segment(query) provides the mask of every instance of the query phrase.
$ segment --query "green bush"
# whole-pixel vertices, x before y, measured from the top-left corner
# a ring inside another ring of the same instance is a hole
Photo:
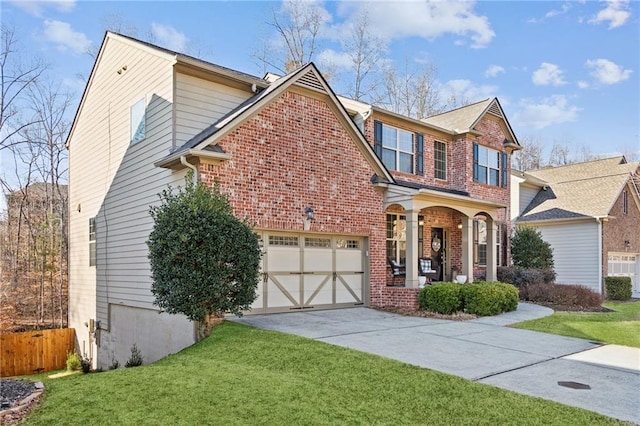
[[[518,302],[519,296],[518,290],[512,285],[498,282],[478,282],[462,286],[463,303],[467,313],[475,314],[481,316],[488,316],[516,310]]]
[[[536,268],[553,270],[554,266],[553,253],[551,245],[543,240],[541,232],[535,228],[524,226],[517,226],[511,241],[511,253],[514,266],[525,268]]]
[[[136,346],[135,342],[131,348],[131,354],[125,365],[125,368],[137,367],[143,364],[143,357],[141,352]]]
[[[80,370],[81,366],[80,358],[79,357],[77,353],[73,352],[69,352],[67,355],[66,366],[67,370],[70,371],[75,371]]]
[[[629,300],[632,296],[632,285],[630,277],[605,277],[605,281],[606,295],[607,299],[612,300]]]
[[[461,291],[462,285],[455,283],[437,283],[423,288],[419,294],[419,307],[423,310],[449,315],[459,311],[463,308]]]

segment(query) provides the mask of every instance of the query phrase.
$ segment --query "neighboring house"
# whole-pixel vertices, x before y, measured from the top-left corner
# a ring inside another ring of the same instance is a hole
[[[268,74],[264,80],[113,33],[106,33],[68,139],[70,170],[70,325],[76,328],[79,346],[103,368],[116,359],[125,362],[135,342],[148,363],[195,342],[194,326],[184,316],[159,314],[153,300],[146,242],[153,225],[148,206],[159,203],[158,193],[170,186],[181,185],[189,168],[195,171],[195,178],[211,186],[217,179],[238,217],[251,219],[262,239],[264,253],[258,297],[250,313],[285,312],[357,306],[415,306],[419,284],[418,257],[431,257],[439,279],[448,279],[457,274],[495,279],[497,265],[508,263],[510,156],[519,145],[497,99],[490,99],[423,120],[415,120],[359,102],[337,97],[313,64],[308,64],[280,78]],[[396,287],[391,286],[389,259],[406,265],[406,278]]]
[[[603,276],[628,276],[632,277],[634,296],[640,296],[640,196],[640,162],[628,163],[623,156],[611,158],[525,172],[512,171],[512,218],[519,224],[533,226],[539,229],[543,237],[552,247],[558,283],[583,285],[599,293],[603,293]]]

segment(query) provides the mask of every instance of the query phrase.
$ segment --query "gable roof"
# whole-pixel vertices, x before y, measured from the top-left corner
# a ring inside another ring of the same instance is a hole
[[[173,62],[173,64],[180,63],[190,66],[194,66],[203,69],[222,75],[233,80],[239,81],[249,85],[255,84],[259,88],[265,87],[270,83],[258,77],[218,65],[187,55],[174,51],[143,41],[121,34],[114,32],[106,31],[86,85],[74,117],[71,128],[67,136],[66,143],[66,147],[69,148],[70,141],[74,132],[79,115],[83,107],[87,95],[93,82],[95,74],[103,57],[107,42],[112,39],[128,44],[165,58]]]
[[[286,75],[276,80],[264,89],[244,102],[196,135],[184,144],[173,151],[166,157],[154,164],[160,167],[167,167],[179,161],[182,156],[189,155],[211,157],[228,158],[225,153],[211,154],[212,148],[216,146],[220,139],[290,87],[294,85],[303,87],[327,95],[334,106],[342,117],[344,123],[355,137],[355,141],[377,174],[390,182],[395,181],[364,136],[349,116],[346,110],[326,81],[313,63],[309,63]]]
[[[541,189],[517,221],[526,222],[550,220],[561,220],[581,218],[602,218],[607,217],[623,189],[638,171],[640,167],[640,163],[627,163],[623,156],[528,172],[524,174],[525,179],[530,178],[545,182],[549,185]]]
[[[508,141],[512,143],[512,148],[519,149],[520,145],[506,116],[497,98],[490,98],[449,111],[422,119],[423,122],[433,126],[454,131],[458,133],[474,132],[476,126],[485,115],[490,114],[503,120],[506,125],[509,134]]]

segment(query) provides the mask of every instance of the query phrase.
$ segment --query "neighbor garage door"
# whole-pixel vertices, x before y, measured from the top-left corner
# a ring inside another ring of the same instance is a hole
[[[640,265],[640,254],[618,253],[609,253],[608,258],[608,276],[630,276],[632,283],[633,292],[640,292],[640,279],[639,275]]]
[[[301,233],[263,233],[262,237],[264,252],[262,267],[262,281],[258,288],[258,297],[252,306],[251,313],[287,312],[316,309],[329,309],[343,307],[351,307],[363,304],[365,299],[365,239],[361,237],[311,234]]]

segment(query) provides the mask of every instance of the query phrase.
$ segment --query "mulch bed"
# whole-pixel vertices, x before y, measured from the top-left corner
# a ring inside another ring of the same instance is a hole
[[[450,315],[441,314],[433,312],[424,311],[420,310],[414,310],[406,308],[392,307],[386,307],[382,308],[375,308],[375,309],[386,312],[394,313],[406,316],[420,317],[429,318],[449,320],[459,321],[463,321],[470,320],[478,318],[479,316],[462,312],[461,312]]]
[[[2,405],[0,409],[0,423],[3,425],[13,425],[20,422],[39,404],[44,388],[41,383],[36,383],[28,381],[11,379],[0,379],[0,402]]]

